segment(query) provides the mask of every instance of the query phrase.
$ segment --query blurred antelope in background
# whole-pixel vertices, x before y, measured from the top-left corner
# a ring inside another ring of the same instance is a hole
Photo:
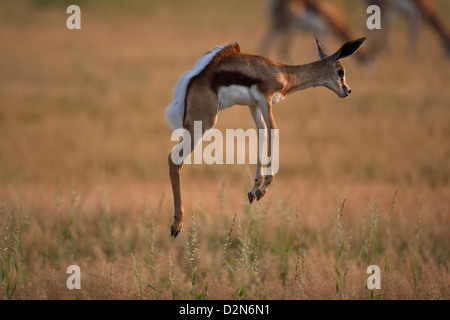
[[[169,154],[168,160],[174,203],[174,221],[171,227],[171,235],[176,237],[182,229],[184,216],[181,193],[181,181],[180,177],[182,164],[216,122],[218,114],[221,110],[237,105],[248,106],[257,128],[258,146],[264,145],[259,142],[267,140],[267,158],[271,160],[262,168],[261,159],[258,155],[257,168],[254,185],[248,196],[250,203],[263,197],[273,180],[272,153],[273,148],[272,139],[277,128],[272,111],[273,105],[279,102],[292,93],[312,87],[323,86],[333,91],[341,98],[346,98],[352,91],[346,83],[344,66],[340,60],[355,53],[366,39],[364,38],[347,42],[332,55],[327,55],[325,48],[316,38],[316,44],[320,60],[304,65],[286,65],[261,56],[241,53],[239,45],[235,43],[219,46],[205,53],[190,70],[181,76],[175,88],[173,102],[166,109],[167,120],[173,130],[181,129],[183,133],[182,138]],[[194,133],[197,122],[201,122],[202,135]]]
[[[443,46],[447,58],[450,58],[450,31],[446,26],[438,11],[436,0],[365,0],[366,5],[376,5],[380,7],[381,11],[382,26],[380,30],[376,30],[370,31],[368,36],[371,38],[371,45],[370,52],[375,54],[385,49],[389,44],[389,38],[396,20],[400,14],[407,18],[408,26],[408,50],[413,56],[417,53],[418,39],[422,18],[428,23],[439,38]]]
[[[272,0],[269,6],[269,18],[271,23],[271,27],[263,39],[260,45],[260,51],[263,55],[267,55],[274,42],[280,38],[281,41],[279,49],[280,58],[290,59],[290,49],[292,45],[295,34],[301,32],[311,32],[318,35],[322,38],[328,37],[330,34],[334,34],[344,41],[349,41],[355,37],[346,15],[343,9],[335,3],[329,0]],[[369,58],[367,51],[362,48],[357,54],[358,59],[362,62],[368,62]]]

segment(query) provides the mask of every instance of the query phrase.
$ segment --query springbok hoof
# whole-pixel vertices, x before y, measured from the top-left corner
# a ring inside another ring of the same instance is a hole
[[[178,224],[178,226],[175,226],[175,222],[173,225],[172,223],[171,230],[171,237],[172,235],[175,239],[180,232],[182,228],[182,224]]]
[[[264,194],[258,189],[256,192],[256,197],[258,202],[260,199],[261,199]]]
[[[251,192],[249,192],[248,195],[249,203],[251,204],[253,201],[255,197],[253,193]]]

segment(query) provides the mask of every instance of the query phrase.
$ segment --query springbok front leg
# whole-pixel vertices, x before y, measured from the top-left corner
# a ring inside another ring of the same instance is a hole
[[[263,149],[260,147],[265,145],[266,141],[266,126],[262,116],[260,108],[257,106],[249,106],[249,108],[257,129],[258,148],[257,167],[254,185],[252,189],[248,194],[249,201],[251,204],[256,197],[256,193],[258,189],[263,185],[264,176],[262,173],[262,163],[261,161]]]
[[[273,166],[274,164],[273,149],[273,143],[277,127],[273,116],[272,109],[272,95],[267,98],[266,94],[259,99],[261,113],[264,121],[267,126],[266,132],[267,136],[265,139],[267,142],[267,160],[265,164],[265,168],[264,181],[263,185],[256,192],[256,197],[258,201],[264,196],[268,189],[274,178]]]

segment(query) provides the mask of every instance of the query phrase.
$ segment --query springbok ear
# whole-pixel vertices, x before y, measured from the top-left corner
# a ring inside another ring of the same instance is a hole
[[[363,37],[356,40],[350,41],[344,44],[337,52],[332,55],[332,60],[336,61],[349,56],[355,53],[361,46],[365,41],[367,37]]]
[[[327,52],[325,48],[321,42],[320,42],[316,36],[315,34],[314,36],[316,44],[318,50],[319,58],[322,59],[328,56]]]

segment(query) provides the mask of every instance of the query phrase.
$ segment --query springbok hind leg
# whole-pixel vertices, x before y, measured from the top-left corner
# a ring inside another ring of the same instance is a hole
[[[204,134],[207,129],[202,129],[202,134],[198,135],[194,134],[194,125],[189,125],[180,141],[169,155],[169,164],[170,176],[173,194],[174,204],[174,221],[171,227],[171,236],[176,237],[182,229],[184,216],[184,211],[182,203],[181,188],[181,168],[183,163],[190,154],[191,154],[202,139]],[[207,126],[208,130],[209,126]]]
[[[205,132],[213,127],[217,118],[217,100],[215,96],[209,92],[199,91],[192,89],[192,93],[186,98],[187,107],[186,105],[185,130],[182,138],[169,155],[169,162],[170,178],[172,187],[174,203],[174,221],[171,227],[171,236],[176,237],[180,232],[183,226],[184,212],[181,193],[181,168],[183,163],[192,152],[202,139]],[[200,130],[201,125],[201,134],[197,134],[195,129]]]
[[[169,167],[169,171],[173,194],[174,206],[174,221],[171,227],[171,236],[176,237],[181,230],[183,225],[184,211],[182,203],[181,192],[181,177],[180,179],[182,165],[188,154],[185,154],[187,149],[190,138],[186,133],[181,140],[169,155],[168,159]]]
[[[171,236],[176,237],[180,232],[183,226],[184,210],[182,203],[181,188],[181,168],[183,163],[189,155],[190,155],[201,140],[204,132],[203,130],[202,135],[195,136],[193,131],[193,127],[186,130],[181,140],[169,155],[169,164],[170,178],[172,187],[174,203],[174,221],[171,227]]]

